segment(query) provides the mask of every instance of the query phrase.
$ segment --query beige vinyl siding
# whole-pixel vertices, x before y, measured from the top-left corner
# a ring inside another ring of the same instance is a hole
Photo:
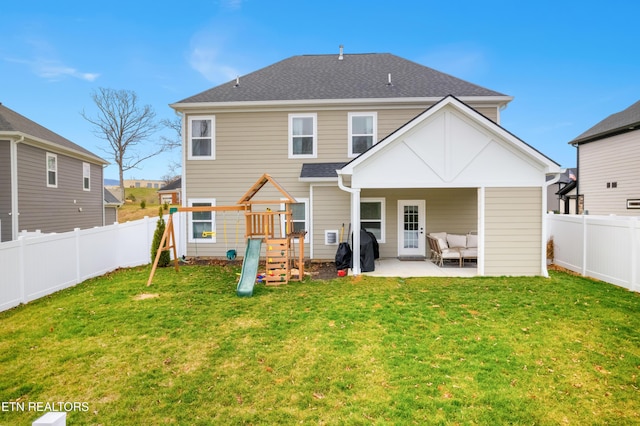
[[[640,135],[640,131],[634,131],[614,136],[603,140],[588,143],[579,146],[579,192],[584,195],[584,210],[593,215],[607,215],[612,214],[634,216],[640,216],[640,210],[626,208],[626,199],[640,199]],[[608,183],[616,182],[617,188],[606,188]]]
[[[374,190],[370,189],[361,191],[361,198],[383,198],[385,202],[385,242],[379,242],[380,256],[384,258],[396,257],[398,252],[398,201],[410,199],[425,200],[426,208],[426,232],[444,232],[465,234],[477,230],[477,189],[416,189]],[[337,246],[324,244],[324,236],[325,230],[340,230],[341,224],[345,223],[345,236],[348,231],[350,220],[350,195],[336,187],[314,186],[313,192],[314,218],[314,260],[330,260],[334,259]]]
[[[117,207],[105,207],[104,211],[105,213],[105,220],[104,225],[109,225],[113,224],[117,222]]]
[[[542,228],[542,189],[538,187],[529,188],[486,188],[485,196],[485,274],[489,276],[496,275],[541,275],[542,261],[542,244],[541,240]]]
[[[268,173],[294,197],[310,198],[310,183],[298,180],[303,163],[347,162],[351,160],[348,156],[348,112],[377,111],[378,139],[382,139],[424,111],[428,106],[387,109],[365,108],[359,105],[350,106],[345,104],[338,110],[305,108],[276,111],[228,112],[204,111],[200,114],[187,114],[185,119],[198,115],[215,116],[216,160],[185,160],[184,173],[186,188],[184,203],[193,198],[215,198],[217,205],[234,205],[263,173]],[[289,113],[317,113],[317,125],[318,150],[316,158],[288,159],[288,135]],[[334,229],[344,221],[348,224],[349,198],[347,193],[347,206],[339,208],[347,212],[347,219],[334,221],[330,219],[313,227],[315,248],[315,256],[325,256],[333,252],[329,258],[333,258],[336,249],[324,247],[324,229]],[[222,235],[222,219],[217,222],[217,243],[209,243],[187,244],[188,255],[224,257],[226,250]],[[268,184],[260,193],[258,198],[280,197],[278,193],[270,190]],[[245,246],[244,237],[244,220],[240,232],[239,253],[243,253]],[[396,216],[396,201],[386,204],[386,210]],[[476,222],[464,226],[465,231],[477,228]],[[314,202],[315,210],[312,214],[315,219],[318,213],[319,200]],[[388,252],[395,256],[398,249],[394,246]],[[321,190],[318,196],[326,196]],[[305,252],[309,253],[308,243]]]
[[[18,145],[18,178],[19,230],[33,231],[38,229],[44,232],[63,232],[70,231],[76,228],[87,228],[103,225],[103,204],[102,165],[91,164],[91,191],[83,191],[83,161],[57,153],[57,188],[50,188],[46,186],[46,151],[26,144],[22,143]]]
[[[0,241],[8,241],[12,239],[12,218],[10,214],[11,212],[11,174],[10,151],[10,142],[8,141],[0,140]]]
[[[323,186],[313,185],[313,223],[314,260],[334,260],[338,245],[325,245],[325,230],[337,230],[339,239],[341,226],[344,224],[344,233],[343,240],[347,241],[350,221],[350,194],[341,190],[336,186]]]

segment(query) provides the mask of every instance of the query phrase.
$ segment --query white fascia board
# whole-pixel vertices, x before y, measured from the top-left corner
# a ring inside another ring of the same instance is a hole
[[[254,108],[284,108],[293,106],[298,107],[307,106],[313,108],[325,106],[328,107],[342,107],[349,109],[353,105],[365,105],[369,104],[381,109],[388,105],[424,104],[429,105],[442,101],[443,97],[408,97],[404,98],[380,98],[326,99],[285,100],[263,101],[214,102],[178,103],[168,105],[176,111],[210,111],[214,109],[226,110],[231,109],[236,110],[244,110]],[[514,98],[510,96],[487,96],[485,97],[460,97],[460,101],[476,104],[483,104],[499,106],[506,105]]]

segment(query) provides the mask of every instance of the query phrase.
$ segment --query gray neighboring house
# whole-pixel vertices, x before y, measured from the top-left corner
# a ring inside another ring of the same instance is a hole
[[[611,115],[598,123],[568,143],[577,148],[578,168],[577,194],[575,211],[579,214],[583,213],[602,215],[610,214],[632,216],[640,216],[640,100],[626,109]]]
[[[575,212],[574,208],[575,202],[571,203],[575,198],[574,190],[577,182],[576,180],[577,172],[577,168],[567,168],[563,173],[557,176],[548,176],[547,180],[549,183],[552,179],[555,182],[548,185],[547,190],[547,210],[552,211],[558,214],[574,214]]]
[[[108,189],[104,187],[104,207],[105,217],[104,224],[106,225],[116,223],[118,222],[118,209],[124,204]]]
[[[15,239],[21,230],[31,231],[40,230],[45,233],[70,231],[76,228],[87,228],[104,225],[105,219],[103,184],[103,167],[109,163],[91,152],[8,108],[0,103],[0,241],[7,241]]]

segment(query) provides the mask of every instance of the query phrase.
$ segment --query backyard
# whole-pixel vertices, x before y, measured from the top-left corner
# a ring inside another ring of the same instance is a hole
[[[252,298],[237,298],[235,290],[239,267],[225,264],[213,266],[184,266],[178,274],[171,268],[159,269],[150,288],[145,286],[150,267],[122,269],[0,314],[0,383],[0,424],[30,424],[44,413],[37,407],[56,407],[68,411],[68,424],[348,424],[640,424],[640,295],[615,286],[559,272],[552,272],[550,278],[399,278],[349,277],[324,280],[312,279],[279,287],[257,286]]]

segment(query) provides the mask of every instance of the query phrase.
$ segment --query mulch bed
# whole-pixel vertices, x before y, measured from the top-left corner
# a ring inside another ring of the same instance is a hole
[[[310,274],[313,279],[320,280],[329,280],[337,277],[337,270],[334,262],[307,262],[305,264],[305,272]],[[242,268],[242,260],[231,260],[215,258],[195,257],[190,258],[185,258],[180,264],[207,266],[225,266]]]

